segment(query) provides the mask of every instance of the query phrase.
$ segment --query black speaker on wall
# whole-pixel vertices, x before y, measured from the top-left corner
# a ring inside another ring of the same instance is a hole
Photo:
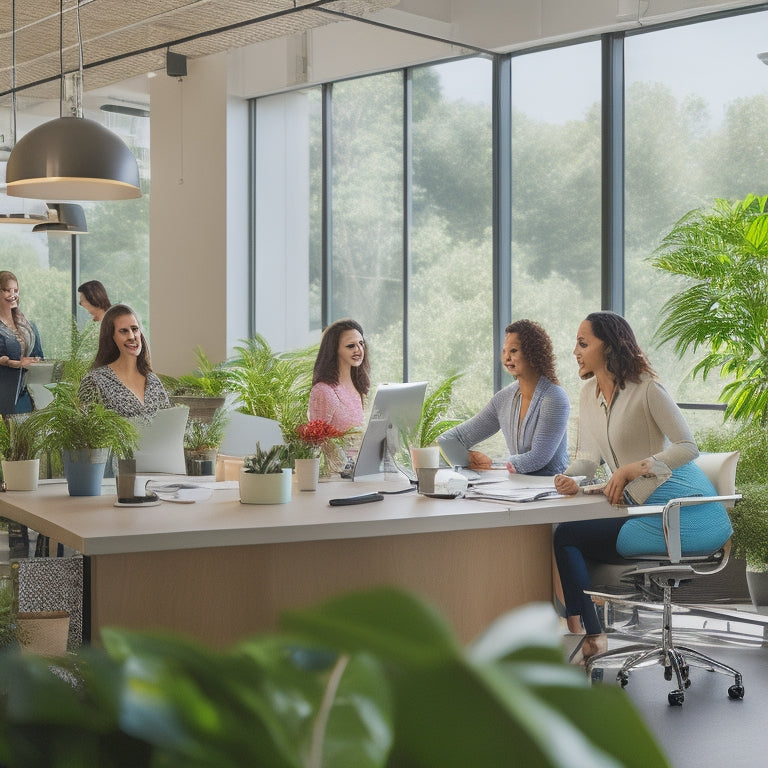
[[[166,72],[168,76],[175,77],[182,77],[187,76],[187,58],[185,55],[172,52],[168,49],[166,56]]]

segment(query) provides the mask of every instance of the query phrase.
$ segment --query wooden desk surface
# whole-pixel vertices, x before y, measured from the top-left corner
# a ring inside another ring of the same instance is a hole
[[[237,488],[215,488],[209,500],[186,504],[167,502],[151,507],[115,507],[114,481],[106,481],[101,497],[69,497],[65,483],[43,484],[36,492],[7,492],[0,495],[0,513],[84,554],[93,555],[341,539],[554,523],[569,520],[624,515],[624,511],[610,506],[602,496],[579,496],[521,504],[504,504],[463,499],[432,499],[412,493],[385,495],[384,502],[332,507],[327,500],[379,490],[395,490],[408,485],[399,479],[377,483],[353,483],[349,481],[321,482],[316,493],[294,490],[291,502],[284,505],[241,505]]]

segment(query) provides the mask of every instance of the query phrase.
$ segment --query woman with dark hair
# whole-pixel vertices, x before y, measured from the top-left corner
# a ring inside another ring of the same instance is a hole
[[[100,401],[107,407],[126,417],[140,416],[149,419],[160,409],[170,407],[169,398],[159,378],[152,371],[148,345],[134,312],[130,307],[124,304],[118,304],[109,308],[103,317],[100,330],[98,351],[90,370],[82,379],[79,391],[81,400],[85,402]]]
[[[342,432],[363,425],[363,400],[370,387],[370,365],[362,328],[355,320],[343,319],[330,324],[323,333],[313,372],[313,379],[309,405],[309,419],[324,421]]]
[[[102,320],[105,312],[110,308],[111,304],[104,286],[100,281],[93,280],[82,283],[78,288],[79,296],[79,303],[85,310],[91,314],[94,322],[98,322]]]
[[[603,491],[610,503],[663,505],[672,498],[687,496],[717,496],[714,487],[694,461],[699,450],[680,410],[658,380],[625,318],[607,311],[589,314],[579,327],[574,351],[581,379],[591,380],[583,387],[580,398],[578,449],[572,462],[562,475],[555,476],[555,487],[561,494],[576,494],[580,487],[571,475],[592,479],[598,466],[604,462],[612,473]],[[554,548],[564,594],[569,631],[588,635],[581,647],[584,657],[604,649],[605,644],[595,607],[584,591],[590,586],[585,557],[601,562],[622,563],[625,556],[667,552],[659,515],[572,522],[559,525],[554,534]],[[714,551],[728,539],[732,530],[724,505],[715,502],[681,508],[681,528],[683,555]]]
[[[501,361],[515,381],[495,394],[486,406],[474,417],[444,433],[437,442],[458,441],[469,453],[469,466],[473,469],[490,469],[493,463],[486,454],[468,449],[502,430],[509,452],[507,468],[510,473],[546,475],[550,476],[562,471],[568,464],[566,431],[570,408],[569,399],[564,389],[560,387],[555,371],[555,358],[550,338],[541,325],[523,318],[507,326]]]
[[[17,277],[10,271],[0,271],[0,414],[26,413],[33,410],[33,404],[26,386],[26,373],[29,366],[40,361],[43,357],[41,342],[36,326],[25,318],[19,307],[19,287]]]

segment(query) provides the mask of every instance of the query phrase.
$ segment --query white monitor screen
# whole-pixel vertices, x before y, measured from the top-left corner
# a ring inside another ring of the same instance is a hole
[[[420,420],[427,382],[381,384],[377,389],[369,419],[361,444],[354,471],[354,480],[360,480],[367,476],[376,475],[385,472],[387,459],[395,454],[400,446],[401,435],[414,432]]]

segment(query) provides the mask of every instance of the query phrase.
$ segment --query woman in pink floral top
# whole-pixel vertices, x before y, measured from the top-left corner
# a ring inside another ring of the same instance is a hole
[[[324,330],[314,368],[309,407],[309,420],[321,419],[344,433],[352,428],[363,426],[363,399],[370,387],[370,364],[366,351],[362,328],[355,320],[343,319],[333,323]]]

